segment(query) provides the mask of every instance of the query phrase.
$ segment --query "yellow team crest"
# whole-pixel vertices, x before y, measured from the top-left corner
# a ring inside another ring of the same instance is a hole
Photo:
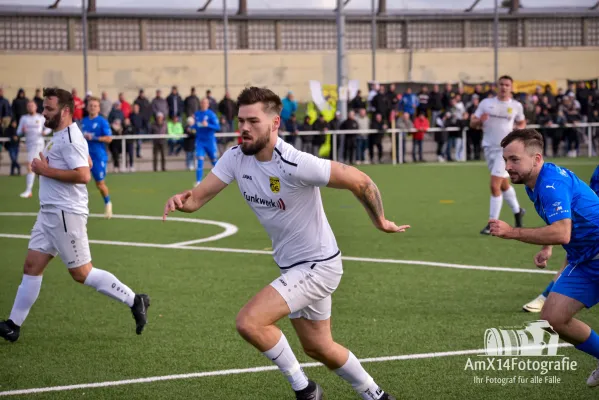
[[[270,188],[273,193],[279,193],[280,189],[280,181],[278,177],[271,177],[273,176],[269,177],[270,183]]]
[[[53,145],[53,141],[49,141],[49,142],[46,148],[46,152],[49,152],[51,149]]]
[[[508,107],[507,110],[508,115],[512,114],[513,109],[510,107]]]

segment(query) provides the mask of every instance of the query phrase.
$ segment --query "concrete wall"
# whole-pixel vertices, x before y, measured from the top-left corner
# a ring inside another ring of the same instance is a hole
[[[212,88],[214,97],[221,98],[224,90],[224,63],[222,52],[184,53],[103,52],[88,54],[89,88],[96,94],[105,90],[113,100],[119,91],[124,91],[130,100],[136,95],[138,88],[144,87],[149,98],[153,97],[156,87],[168,92],[171,85],[178,85],[183,95],[187,95],[190,86],[195,86],[202,95],[206,88]],[[229,55],[229,84],[233,97],[246,85],[268,86],[283,96],[289,90],[293,90],[300,101],[310,100],[308,81],[312,79],[327,83],[336,83],[336,52],[246,52],[236,51]],[[585,47],[581,48],[520,48],[500,50],[500,74],[508,73],[518,80],[556,80],[563,87],[566,79],[583,79],[599,77],[599,47]],[[54,85],[66,88],[76,87],[83,95],[83,61],[80,53],[29,53],[0,52],[0,85],[5,88],[5,95],[12,99],[19,87],[23,87],[30,96],[35,88]],[[423,50],[414,52],[412,62],[412,79],[416,81],[476,81],[493,80],[493,52],[489,49],[456,49],[452,50]],[[408,80],[410,59],[407,51],[380,51],[377,56],[377,80],[382,81]],[[370,51],[350,51],[347,58],[350,78],[359,80],[363,90],[372,76]]]

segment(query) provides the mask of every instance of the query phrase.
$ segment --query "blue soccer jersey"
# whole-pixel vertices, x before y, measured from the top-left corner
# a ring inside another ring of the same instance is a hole
[[[215,133],[220,130],[220,124],[216,115],[212,110],[209,109],[204,111],[200,110],[196,112],[194,116],[196,123],[195,127],[196,131],[196,143],[202,143],[211,142],[215,140]],[[206,122],[206,126],[204,126],[203,122]]]
[[[570,171],[551,163],[544,163],[536,182],[534,190],[525,187],[531,201],[533,201],[537,212],[548,225],[560,220],[567,219],[572,219],[572,228],[570,242],[563,246],[567,253],[568,262],[572,265],[577,265],[591,260],[599,254],[599,197],[589,186]]]
[[[88,134],[92,134],[93,136],[92,140],[88,140],[89,153],[92,160],[107,160],[108,156],[107,155],[105,143],[99,141],[98,138],[105,136],[110,136],[112,135],[110,126],[108,122],[104,117],[100,115],[92,119],[85,117],[81,122],[81,129],[84,135]]]
[[[599,165],[598,165],[593,174],[591,178],[590,183],[589,185],[592,190],[599,195]]]

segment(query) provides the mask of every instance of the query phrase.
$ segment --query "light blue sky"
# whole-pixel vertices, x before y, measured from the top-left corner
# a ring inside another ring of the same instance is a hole
[[[197,9],[206,0],[171,0],[167,1],[161,0],[97,0],[98,8],[106,7],[111,8],[119,7],[128,8],[140,7],[178,10],[191,9]],[[326,8],[331,9],[335,7],[337,0],[248,0],[248,7],[255,9],[277,9],[290,8],[303,9]],[[387,0],[388,9],[464,9],[474,2],[472,0]],[[569,7],[589,7],[595,4],[595,0],[521,0],[523,6],[532,8],[547,7],[563,7],[566,2]],[[52,0],[0,0],[0,5],[20,5],[43,6],[48,5],[54,1]],[[348,6],[349,9],[370,9],[371,0],[351,0]],[[61,5],[73,7],[81,6],[81,0],[62,0]],[[495,0],[482,0],[477,8],[492,8]],[[222,7],[222,0],[213,0],[211,8],[218,9]],[[228,8],[237,8],[237,0],[228,0]]]

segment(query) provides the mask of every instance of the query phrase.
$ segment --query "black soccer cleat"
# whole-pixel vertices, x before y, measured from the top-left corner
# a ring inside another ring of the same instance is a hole
[[[147,310],[150,305],[150,297],[145,294],[135,294],[134,304],[131,308],[132,313],[136,323],[136,333],[140,336],[144,328],[147,323]]]
[[[1,337],[8,341],[13,342],[17,341],[19,337],[20,333],[20,327],[13,322],[11,319],[4,321],[0,321],[0,337]]]
[[[384,393],[382,397],[381,396],[380,400],[398,400],[395,397],[387,393]]]
[[[304,389],[296,392],[296,400],[320,400],[324,399],[324,392],[322,388],[315,382],[310,380],[308,386]]]
[[[520,208],[520,210],[518,213],[514,214],[515,218],[515,227],[520,228],[523,226],[522,223],[522,219],[525,214],[526,214],[526,210],[522,208]]]
[[[480,232],[480,234],[485,235],[490,235],[490,226],[488,223]]]

